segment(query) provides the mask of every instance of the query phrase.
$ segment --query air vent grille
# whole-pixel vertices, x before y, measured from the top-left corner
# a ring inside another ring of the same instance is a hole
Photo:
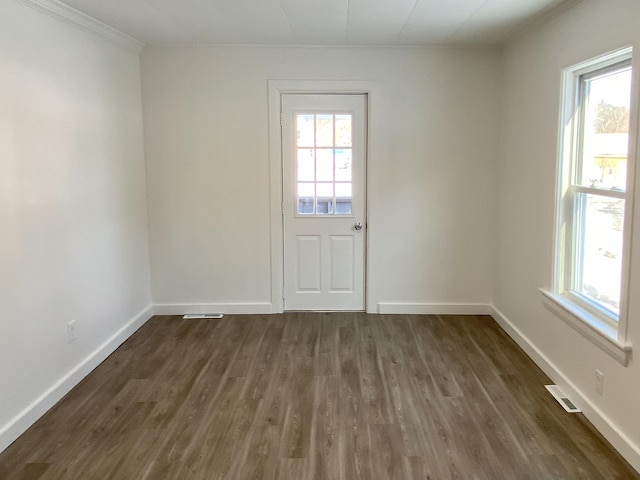
[[[566,411],[570,413],[577,413],[582,411],[567,397],[567,395],[556,385],[545,385],[545,387],[564,409]]]

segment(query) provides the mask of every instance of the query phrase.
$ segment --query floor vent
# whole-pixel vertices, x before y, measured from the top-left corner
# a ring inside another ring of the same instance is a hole
[[[223,318],[223,314],[219,313],[211,313],[207,314],[185,314],[182,319],[218,319]]]
[[[545,385],[545,387],[564,409],[566,411],[570,413],[577,413],[582,411],[564,394],[564,392],[556,385]]]

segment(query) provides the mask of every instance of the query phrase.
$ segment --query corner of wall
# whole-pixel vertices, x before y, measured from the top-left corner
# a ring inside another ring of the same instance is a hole
[[[153,314],[153,306],[149,305],[131,319],[100,346],[57,381],[39,397],[30,404],[7,424],[0,428],[0,452],[5,449],[68,393],[85,377],[149,320]]]

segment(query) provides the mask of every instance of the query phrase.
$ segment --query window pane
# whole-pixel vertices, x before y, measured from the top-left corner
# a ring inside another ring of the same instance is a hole
[[[297,114],[296,117],[297,139],[297,146],[305,146],[310,147],[314,146],[314,114]]]
[[[333,183],[316,183],[317,189],[317,213],[322,214],[333,214]]]
[[[333,170],[334,166],[333,159],[333,149],[317,149],[316,152],[317,159],[316,164],[316,181],[333,181]]]
[[[620,299],[620,288],[622,264],[623,227],[624,217],[624,200],[579,193],[577,197],[578,206],[577,210],[579,229],[582,233],[582,239],[578,241],[575,290],[618,315]]]
[[[333,212],[333,201],[332,199],[322,198],[318,198],[317,203],[317,213],[320,214],[332,214]]]
[[[298,181],[314,181],[314,149],[305,149],[299,148],[297,156],[298,167],[297,176]]]
[[[353,200],[349,199],[336,198],[336,214],[343,215],[348,215],[352,214],[352,201]]]
[[[317,196],[320,197],[328,197],[333,198],[333,184],[331,183],[318,183],[317,186]]]
[[[333,114],[317,114],[316,117],[316,146],[325,147],[333,147]]]
[[[315,187],[314,183],[298,183],[298,196],[301,197],[314,197],[315,195]]]
[[[336,183],[335,187],[336,197],[337,198],[351,198],[352,196],[352,187],[351,183]]]
[[[314,214],[314,209],[315,184],[313,183],[298,183],[298,214]]]
[[[584,108],[584,129],[581,150],[581,165],[578,165],[578,181],[581,185],[608,189],[625,190],[626,182],[629,130],[630,93],[631,89],[631,67],[584,79],[582,84]]]
[[[335,115],[335,145],[337,146],[348,147],[352,146],[351,115]]]
[[[336,149],[335,153],[336,157],[335,162],[335,169],[336,181],[352,181],[352,149]]]
[[[336,207],[336,214],[350,215],[352,212],[352,185],[349,181],[348,183],[335,183]]]

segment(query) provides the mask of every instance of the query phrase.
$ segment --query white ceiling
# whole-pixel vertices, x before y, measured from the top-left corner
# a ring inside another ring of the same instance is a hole
[[[63,0],[66,4],[115,28],[147,44],[187,43],[200,44],[285,45],[418,45],[433,44],[490,45],[499,44],[520,28],[539,18],[577,0],[107,0]]]

